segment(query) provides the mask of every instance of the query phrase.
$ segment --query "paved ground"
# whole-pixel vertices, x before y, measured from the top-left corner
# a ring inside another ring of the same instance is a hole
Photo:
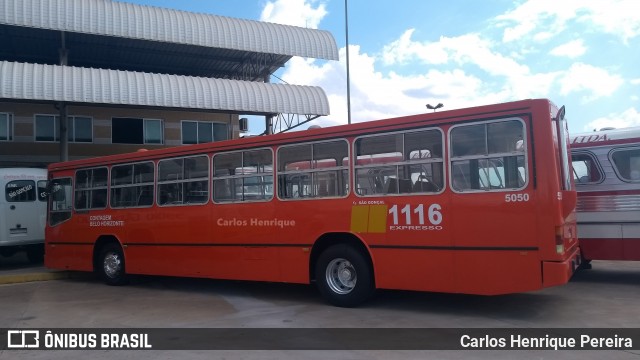
[[[151,327],[278,328],[390,327],[395,328],[417,327],[486,328],[500,327],[515,328],[547,328],[640,327],[640,262],[594,262],[594,269],[577,273],[569,284],[537,292],[491,297],[388,291],[379,293],[377,297],[360,308],[345,309],[326,306],[314,288],[308,286],[156,277],[135,277],[130,285],[123,287],[109,287],[90,277],[75,277],[52,281],[41,281],[0,285],[0,327],[15,328],[128,328]],[[86,358],[169,359],[173,358],[276,359],[504,359],[640,359],[640,351],[520,351],[516,352],[494,351],[197,351],[21,351],[2,351],[0,359],[82,359]],[[0,262],[0,284],[7,272],[22,273],[47,272],[44,268],[21,265],[18,260],[12,266]]]
[[[25,252],[19,252],[10,257],[6,257],[0,256],[0,285],[15,283],[22,283],[36,281],[54,280],[68,278],[74,274],[67,272],[50,270],[45,268],[42,263],[34,264],[30,263],[28,260]]]

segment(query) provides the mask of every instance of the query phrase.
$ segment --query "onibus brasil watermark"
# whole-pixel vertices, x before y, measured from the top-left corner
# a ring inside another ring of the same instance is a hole
[[[7,330],[7,349],[73,349],[151,349],[152,345],[149,342],[149,335],[145,333],[123,333],[73,332],[66,332],[62,333],[49,330],[44,331],[38,330]]]

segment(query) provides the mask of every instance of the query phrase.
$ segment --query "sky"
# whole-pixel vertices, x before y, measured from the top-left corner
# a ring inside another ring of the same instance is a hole
[[[588,132],[606,127],[620,128],[640,125],[640,0],[450,0],[444,1],[422,0],[347,0],[351,107],[352,123],[427,112],[426,104],[444,104],[441,111],[532,98],[548,98],[559,106],[565,105],[571,134]],[[270,81],[278,84],[279,78],[290,84],[323,87],[330,103],[331,114],[304,125],[332,126],[347,123],[346,41],[345,30],[345,0],[128,0],[133,3],[325,30],[332,33],[339,47],[340,61],[331,61],[293,57]],[[261,133],[264,129],[264,118],[250,118],[250,133]]]

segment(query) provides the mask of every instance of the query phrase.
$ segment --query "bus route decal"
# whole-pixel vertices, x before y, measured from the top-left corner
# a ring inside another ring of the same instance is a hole
[[[121,227],[125,225],[125,222],[122,220],[113,220],[111,215],[94,215],[89,217],[89,227]]]
[[[351,231],[359,233],[384,233],[388,231],[423,231],[442,230],[441,222],[443,221],[442,208],[439,204],[432,204],[428,206],[424,204],[420,204],[413,206],[409,204],[403,205],[394,205],[390,207],[385,204],[365,205],[360,203],[357,205],[353,204],[351,215]]]

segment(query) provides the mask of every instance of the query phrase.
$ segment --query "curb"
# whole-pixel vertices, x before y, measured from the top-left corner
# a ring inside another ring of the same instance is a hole
[[[56,280],[65,279],[75,278],[78,276],[73,276],[77,273],[66,271],[58,271],[54,272],[42,272],[22,274],[4,275],[0,275],[0,285],[40,281]]]

